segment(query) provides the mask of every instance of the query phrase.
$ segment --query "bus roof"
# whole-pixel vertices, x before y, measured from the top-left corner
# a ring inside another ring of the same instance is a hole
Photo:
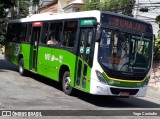
[[[77,12],[75,13],[76,12],[70,13],[53,13],[51,12],[38,14],[30,15],[25,18],[13,20],[10,20],[9,23],[22,22],[26,22],[41,21],[56,20],[62,19],[66,19],[81,18],[86,18],[93,17],[97,18],[97,21],[100,21],[100,11],[96,10],[94,10],[92,11]]]
[[[121,17],[128,19],[130,19],[134,20],[138,22],[142,22],[146,24],[151,25],[151,24],[142,20],[141,20],[131,17],[124,15],[111,12],[107,11],[92,10],[90,11],[75,12],[69,13],[53,13],[51,12],[38,14],[30,15],[25,18],[20,19],[10,20],[9,23],[25,22],[43,21],[54,20],[66,19],[81,18],[86,18],[93,17],[97,19],[97,22],[100,22],[100,15],[101,13],[105,13],[111,15]]]

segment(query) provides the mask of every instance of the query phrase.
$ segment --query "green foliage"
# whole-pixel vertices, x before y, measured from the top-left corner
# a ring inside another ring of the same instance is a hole
[[[88,10],[96,10],[109,11],[113,12],[120,13],[127,15],[132,16],[132,10],[134,6],[134,0],[104,0],[103,2],[99,2],[99,0],[87,0],[85,6],[84,4],[83,10],[87,11]]]
[[[87,11],[90,10],[100,10],[101,8],[101,3],[99,3],[99,0],[92,0],[92,2],[89,1],[91,0],[87,0],[85,5],[84,6],[83,10]]]
[[[3,44],[5,39],[6,30],[7,20],[8,22],[7,14],[8,14],[6,10],[7,9],[9,9],[15,7],[19,7],[19,15],[17,16],[13,16],[16,17],[26,17],[28,14],[28,10],[29,6],[26,1],[27,1],[29,0],[24,1],[26,0],[0,0],[0,44]]]
[[[0,0],[0,19],[3,19],[7,14],[5,10],[7,9],[5,8],[11,8],[15,3],[15,1],[13,0]]]
[[[154,55],[154,57],[153,57],[155,62],[159,62],[160,60],[160,33],[157,38],[155,40]]]
[[[154,61],[158,62],[156,61],[160,62],[160,31],[159,29],[158,36],[155,40],[154,54]],[[157,16],[155,20],[156,20],[156,24],[157,22],[160,26],[160,15],[158,16]]]
[[[2,7],[4,8],[8,8],[12,7],[15,3],[15,0],[0,0],[0,5],[4,6]]]
[[[160,15],[158,16],[157,16],[155,20],[156,20],[156,23],[160,24]]]
[[[15,0],[0,0],[0,44],[3,44],[5,39],[6,25],[7,20],[6,16],[7,14],[6,9],[9,8],[10,8],[15,5]]]
[[[28,4],[23,0],[19,0],[19,17],[26,17],[28,15],[29,9],[29,4]]]

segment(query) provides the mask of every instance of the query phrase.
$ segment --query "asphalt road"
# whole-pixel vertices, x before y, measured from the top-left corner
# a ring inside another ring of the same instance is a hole
[[[105,96],[95,96],[78,91],[75,92],[77,93],[73,96],[69,96],[63,93],[62,89],[60,84],[56,82],[41,76],[31,73],[27,74],[29,75],[25,77],[20,76],[18,72],[18,67],[11,64],[4,59],[2,54],[0,54],[0,110],[135,110],[139,109],[146,110],[146,109],[153,110],[153,109],[158,110],[160,109],[160,100],[157,100],[153,98],[148,97],[134,98],[136,97],[124,98],[113,98]]]

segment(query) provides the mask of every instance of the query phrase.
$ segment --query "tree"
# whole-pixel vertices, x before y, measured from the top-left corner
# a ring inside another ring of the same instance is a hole
[[[159,62],[160,60],[160,36],[158,34],[158,36],[155,40],[154,53],[154,57],[153,58],[154,62]]]
[[[26,1],[22,0],[19,0],[19,4],[18,2],[19,5],[16,6],[19,6],[19,17],[21,18],[22,17],[26,17],[28,15],[29,11],[29,5]]]
[[[155,38],[155,42],[154,53],[154,61],[158,61],[159,63],[160,59],[160,31],[159,29],[157,38]],[[156,20],[156,23],[159,24],[160,27],[160,15],[158,15],[155,20]]]
[[[13,10],[15,16],[14,17],[26,17],[28,15],[28,11],[29,5],[25,2],[27,1],[21,0],[0,0],[0,42],[2,45],[5,39],[6,29],[6,24],[8,20],[7,14],[9,13],[7,12],[12,12],[11,9],[17,8],[18,11],[15,11]],[[15,14],[15,12],[17,12],[16,15]]]
[[[6,9],[9,8],[13,7],[15,5],[15,1],[13,0],[0,0],[0,43],[4,43],[3,42],[5,38],[5,34],[6,24],[7,18],[6,17],[7,13]]]
[[[160,15],[158,15],[155,20],[156,20],[156,23],[160,24]]]
[[[93,10],[101,10],[102,9],[101,4],[100,2],[99,4],[99,0],[92,0],[90,3],[90,0],[86,0],[85,4],[83,8],[84,11]]]
[[[100,0],[86,0],[86,4],[84,6],[83,10],[98,10],[109,11],[113,12],[120,13],[130,16],[134,16],[132,14],[132,9],[134,8],[135,0],[102,0],[104,2],[99,2]]]
[[[0,3],[0,19],[3,19],[7,14],[6,9],[8,8],[12,8],[10,7],[14,6],[15,2],[14,0],[1,0]]]

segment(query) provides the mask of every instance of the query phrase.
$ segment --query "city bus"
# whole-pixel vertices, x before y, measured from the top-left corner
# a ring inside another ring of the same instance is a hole
[[[46,13],[31,15],[21,19],[11,20],[8,23],[5,45],[5,59],[13,64],[18,65],[20,75],[26,75],[27,70],[56,81],[62,84],[62,88],[65,94],[72,95],[75,89],[95,95],[101,95],[121,97],[137,96],[145,96],[146,93],[151,71],[153,54],[153,32],[151,24],[134,18],[110,12],[93,10],[94,11],[88,11],[72,13]],[[57,42],[48,44],[49,39]]]

